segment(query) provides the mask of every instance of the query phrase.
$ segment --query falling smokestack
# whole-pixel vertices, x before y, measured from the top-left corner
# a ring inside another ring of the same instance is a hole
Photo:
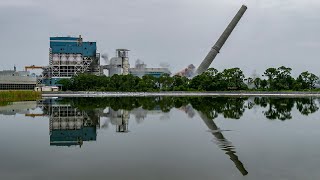
[[[244,5],[242,5],[242,6],[238,12],[230,23],[225,30],[218,40],[207,55],[200,65],[196,71],[196,75],[199,74],[201,74],[208,69],[210,65],[228,38],[237,24],[240,20],[247,9],[248,8]]]

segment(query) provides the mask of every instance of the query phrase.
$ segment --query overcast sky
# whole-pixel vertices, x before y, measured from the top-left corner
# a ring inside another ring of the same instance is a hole
[[[314,0],[89,0],[0,0],[0,51],[2,55],[0,62],[0,70],[12,68],[15,63],[20,70],[26,65],[48,65],[49,36],[77,36],[81,34],[85,41],[97,41],[98,51],[113,56],[116,48],[130,48],[130,63],[132,67],[137,58],[141,59],[150,67],[157,67],[162,62],[170,63],[170,68],[174,73],[192,63],[198,66],[236,13],[243,3],[249,8],[233,32],[211,66],[221,70],[226,68],[239,67],[249,76],[255,71],[260,74],[268,67],[278,67],[282,65],[294,68],[294,75],[307,70],[319,75],[320,61],[319,57],[320,45],[320,0]]]

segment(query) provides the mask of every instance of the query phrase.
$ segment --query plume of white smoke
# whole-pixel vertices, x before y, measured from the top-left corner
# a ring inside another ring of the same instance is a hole
[[[109,64],[109,57],[107,53],[105,53],[101,55],[102,59],[104,60],[106,64]]]
[[[160,67],[165,68],[169,68],[170,66],[170,64],[166,62],[161,62],[159,65]]]
[[[135,68],[137,68],[141,69],[146,68],[147,65],[141,60],[139,59],[137,59],[135,63]]]

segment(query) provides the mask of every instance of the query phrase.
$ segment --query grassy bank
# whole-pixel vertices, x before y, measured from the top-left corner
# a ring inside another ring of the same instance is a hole
[[[39,92],[23,90],[19,91],[19,90],[14,91],[8,90],[10,91],[0,91],[0,104],[5,104],[7,102],[23,101],[27,101],[36,100],[40,98],[41,98],[41,93]]]

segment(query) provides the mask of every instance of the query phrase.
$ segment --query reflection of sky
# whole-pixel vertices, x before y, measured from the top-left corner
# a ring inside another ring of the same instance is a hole
[[[125,134],[116,133],[114,128],[102,129],[98,130],[97,141],[85,142],[81,148],[75,147],[68,148],[49,146],[49,123],[47,117],[37,117],[33,118],[18,114],[14,116],[6,116],[0,115],[0,179],[33,179],[37,178],[48,179],[68,179],[72,178],[85,179],[94,177],[98,179],[202,179],[316,179],[320,176],[318,169],[320,154],[318,150],[320,146],[316,138],[320,136],[318,116],[319,112],[306,116],[301,115],[294,107],[292,111],[293,118],[287,121],[267,120],[262,113],[263,108],[257,108],[250,110],[246,109],[245,113],[239,120],[225,119],[220,115],[214,121],[221,130],[232,130],[230,131],[223,131],[223,135],[236,147],[237,154],[249,173],[245,178],[240,174],[228,156],[211,141],[214,138],[197,113],[192,119],[183,111],[176,109],[171,110],[169,120],[160,120],[162,113],[152,113],[147,115],[142,123],[137,123],[134,115],[129,118],[129,133]]]

